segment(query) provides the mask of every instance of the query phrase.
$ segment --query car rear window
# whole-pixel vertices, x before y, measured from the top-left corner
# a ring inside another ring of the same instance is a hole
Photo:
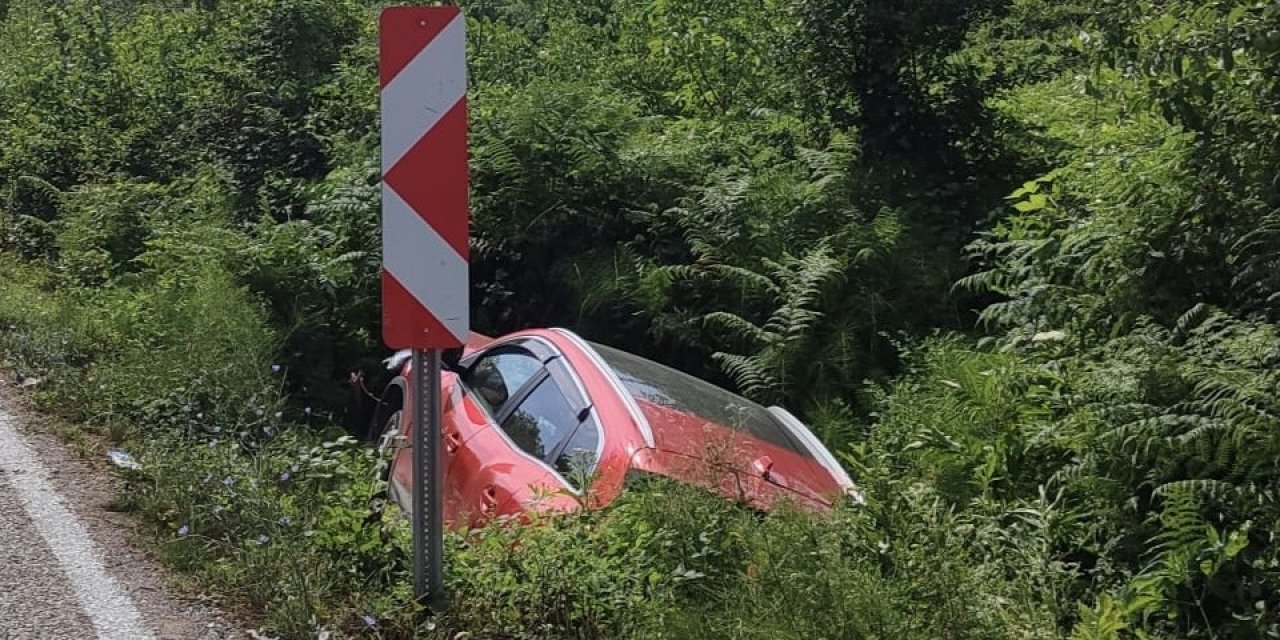
[[[748,433],[759,439],[808,457],[810,453],[794,439],[785,427],[777,423],[764,407],[698,378],[644,358],[606,346],[591,344],[617,375],[627,390],[638,399],[697,416],[709,422]]]

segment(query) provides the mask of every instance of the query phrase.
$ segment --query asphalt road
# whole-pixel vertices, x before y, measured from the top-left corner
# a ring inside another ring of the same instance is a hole
[[[18,409],[13,388],[0,386],[0,640],[209,640],[243,637],[227,616],[208,603],[174,595],[156,563],[133,544],[133,522],[126,516],[106,509],[117,483],[104,464],[93,464],[72,454],[56,437],[41,432],[39,420]]]

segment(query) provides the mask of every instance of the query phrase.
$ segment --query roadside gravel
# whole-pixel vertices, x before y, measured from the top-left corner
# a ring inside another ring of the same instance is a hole
[[[137,526],[129,516],[107,509],[120,484],[103,462],[86,460],[74,454],[59,438],[42,430],[42,420],[22,409],[17,390],[0,382],[0,418],[16,429],[45,472],[43,476],[66,510],[86,533],[96,557],[120,595],[131,603],[146,630],[157,640],[237,640],[249,638],[238,630],[242,626],[207,601],[174,593],[154,559],[133,544]],[[55,554],[21,498],[19,474],[33,473],[31,469],[7,468],[0,463],[0,640],[89,639],[115,637],[100,633],[82,605],[83,595],[77,598],[77,589],[93,595],[97,586],[72,583],[73,577],[87,575],[83,558],[68,558],[65,548]],[[93,613],[100,619],[122,616],[125,612],[117,610]],[[41,519],[46,530],[49,520]]]
[[[40,534],[24,514],[24,506],[4,479],[0,476],[0,586],[0,639],[89,638],[93,636],[93,628],[88,618],[79,607],[72,588]],[[0,468],[0,474],[10,474],[11,470]]]

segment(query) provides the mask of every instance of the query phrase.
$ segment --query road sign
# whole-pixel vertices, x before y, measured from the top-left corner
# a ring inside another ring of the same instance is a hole
[[[383,204],[383,339],[392,348],[413,348],[413,504],[414,596],[421,602],[429,596],[433,610],[443,608],[443,483],[440,424],[440,349],[464,345],[469,332],[468,267],[469,249],[466,84],[464,19],[457,7],[391,7],[381,12],[379,28],[379,71],[381,91],[382,192]]]
[[[381,104],[383,259],[383,340],[392,348],[439,349],[464,345],[469,331],[469,251],[465,21],[458,7],[435,7],[393,7],[385,9],[380,16],[379,61]]]

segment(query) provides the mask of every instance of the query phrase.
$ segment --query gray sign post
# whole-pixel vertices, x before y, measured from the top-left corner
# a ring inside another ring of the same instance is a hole
[[[417,601],[428,604],[434,609],[442,608],[445,601],[443,582],[443,513],[442,494],[444,480],[441,450],[441,419],[440,402],[441,352],[437,349],[425,350],[415,349],[413,353],[414,397],[413,454],[412,458],[414,482],[412,499],[413,513],[414,592]]]

